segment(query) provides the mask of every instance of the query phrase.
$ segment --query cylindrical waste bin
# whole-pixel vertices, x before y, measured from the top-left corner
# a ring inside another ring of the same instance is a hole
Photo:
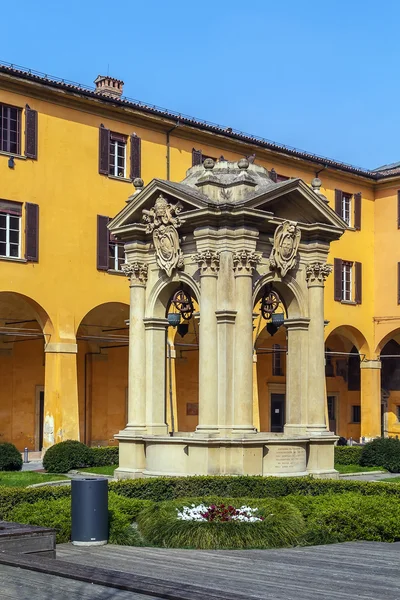
[[[71,513],[72,527],[71,538],[74,545],[88,546],[93,545],[103,545],[107,543],[108,537],[108,480],[104,478],[78,478],[71,481]]]

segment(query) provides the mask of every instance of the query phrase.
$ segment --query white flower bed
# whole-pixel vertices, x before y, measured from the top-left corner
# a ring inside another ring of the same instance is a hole
[[[258,508],[253,508],[246,506],[241,506],[240,508],[236,508],[230,505],[227,506],[223,504],[219,505],[213,505],[207,506],[204,504],[197,505],[193,504],[190,506],[184,506],[181,510],[177,509],[177,519],[179,520],[205,522],[225,522],[232,521],[249,522],[251,523],[264,521],[264,517],[254,516],[258,512]]]

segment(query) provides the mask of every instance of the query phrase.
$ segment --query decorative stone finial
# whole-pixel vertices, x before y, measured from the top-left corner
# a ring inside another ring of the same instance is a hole
[[[215,161],[211,158],[207,158],[204,160],[203,167],[208,170],[213,169],[215,165]]]
[[[320,178],[319,177],[315,177],[311,182],[311,186],[314,192],[320,196],[323,201],[328,202],[327,198],[326,197],[321,191],[322,182]]]
[[[332,265],[327,264],[325,263],[315,262],[306,266],[306,280],[309,287],[315,285],[324,285],[325,280],[329,275],[332,271]]]
[[[249,162],[247,158],[241,158],[238,162],[238,168],[241,169],[248,169],[249,165]]]
[[[133,179],[133,186],[135,187],[136,193],[140,192],[143,189],[144,185],[144,180],[138,177]]]

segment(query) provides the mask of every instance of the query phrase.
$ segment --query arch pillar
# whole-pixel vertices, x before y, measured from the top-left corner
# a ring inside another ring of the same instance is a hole
[[[376,359],[374,360],[365,360],[360,362],[361,384],[361,437],[363,437],[368,441],[381,435],[381,361]]]
[[[169,432],[166,422],[166,405],[165,401],[166,385],[166,333],[168,325],[168,320],[159,318],[145,318],[144,322],[146,342],[146,366],[145,370],[146,376],[146,433],[154,435],[165,435]]]
[[[48,344],[45,348],[45,377],[43,451],[56,443],[70,439],[80,440],[79,425],[79,411],[77,377],[77,344],[73,342],[59,342]]]
[[[307,407],[308,399],[308,340],[310,319],[306,318],[298,318],[296,319],[286,319],[284,323],[287,329],[288,348],[287,357],[286,398],[286,421],[284,429],[285,433],[292,434],[304,433],[307,429],[308,417]]]

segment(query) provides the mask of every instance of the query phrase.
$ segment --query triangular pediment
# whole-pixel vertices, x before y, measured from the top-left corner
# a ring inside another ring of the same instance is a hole
[[[182,206],[182,213],[189,214],[207,207],[208,203],[208,199],[205,195],[186,185],[176,183],[158,179],[153,179],[143,190],[131,196],[128,200],[127,204],[111,221],[108,226],[110,231],[115,235],[120,236],[124,230],[131,229],[133,225],[140,229],[145,229],[145,224],[143,220],[143,210],[149,210],[153,208],[157,198],[161,195],[172,204],[176,204],[179,202]]]
[[[311,188],[301,179],[291,179],[275,185],[259,195],[254,195],[243,203],[246,207],[271,213],[276,217],[280,219],[294,221],[306,225],[312,225],[319,224],[338,228],[343,231],[347,227],[345,223],[341,218],[328,204],[324,196],[317,193]]]

